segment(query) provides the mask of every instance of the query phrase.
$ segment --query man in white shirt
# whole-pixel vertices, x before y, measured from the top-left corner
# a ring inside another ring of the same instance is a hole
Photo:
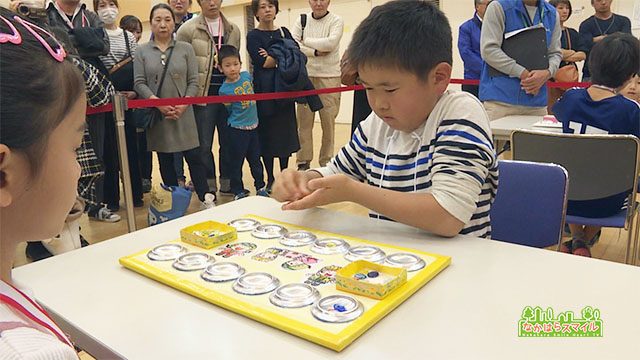
[[[296,21],[292,34],[294,38],[300,45],[302,52],[308,57],[307,68],[308,75],[316,89],[338,87],[340,86],[340,61],[339,46],[343,31],[344,22],[340,17],[328,11],[330,0],[308,0],[312,10],[311,14],[302,14]],[[323,134],[319,158],[319,166],[325,166],[333,156],[335,119],[339,111],[340,103],[340,93],[319,95],[325,108],[319,111]],[[298,131],[301,149],[297,154],[298,169],[303,170],[309,169],[313,156],[313,140],[312,133],[315,115],[306,104],[300,104],[297,109]]]

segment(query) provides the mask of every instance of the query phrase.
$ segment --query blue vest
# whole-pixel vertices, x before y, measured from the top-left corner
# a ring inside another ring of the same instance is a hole
[[[514,105],[536,107],[543,107],[547,105],[547,90],[546,85],[542,87],[536,96],[527,94],[521,89],[520,78],[513,78],[505,75],[493,77],[489,75],[489,65],[484,63],[481,75],[481,79],[479,93],[479,98],[483,101],[497,101]],[[497,0],[502,6],[505,16],[505,33],[528,27],[526,19],[530,18],[522,0]],[[556,22],[557,13],[555,8],[544,0],[539,0],[538,5],[538,9],[542,8],[542,22],[541,20],[541,12],[538,10],[533,21],[533,25],[541,23],[545,26],[547,36],[547,46],[549,47],[552,39],[552,35]]]

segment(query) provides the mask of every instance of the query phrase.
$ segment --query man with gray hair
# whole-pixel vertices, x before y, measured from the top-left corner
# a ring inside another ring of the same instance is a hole
[[[309,0],[309,4],[312,10],[311,14],[303,14],[297,19],[292,32],[292,36],[300,45],[301,50],[308,58],[307,68],[308,76],[316,89],[340,87],[340,61],[339,46],[343,31],[344,22],[339,16],[328,11],[330,0]],[[324,107],[319,111],[323,135],[319,158],[319,166],[324,166],[333,158],[335,118],[338,114],[340,106],[340,93],[319,95]],[[303,170],[309,169],[313,156],[313,138],[312,133],[315,115],[307,104],[299,104],[297,110],[298,132],[301,147],[297,154],[298,169]]]

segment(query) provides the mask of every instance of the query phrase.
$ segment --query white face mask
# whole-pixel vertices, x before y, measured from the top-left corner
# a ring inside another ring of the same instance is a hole
[[[113,7],[108,7],[110,8],[101,9],[97,12],[100,18],[104,23],[109,25],[114,24],[119,13],[118,9]]]

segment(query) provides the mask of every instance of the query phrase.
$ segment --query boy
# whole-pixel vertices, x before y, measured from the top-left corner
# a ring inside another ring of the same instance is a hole
[[[285,170],[274,185],[272,197],[286,203],[282,209],[304,209],[336,202],[351,201],[364,206],[379,214],[373,217],[394,220],[448,237],[463,233],[487,238],[490,234],[489,210],[497,187],[497,163],[488,118],[480,102],[468,93],[446,91],[452,71],[452,39],[450,26],[444,14],[430,3],[422,1],[393,1],[375,8],[357,29],[348,50],[349,60],[357,70],[366,90],[369,103],[374,112],[359,125],[351,140],[326,167],[303,172]]]
[[[242,101],[225,104],[229,114],[227,121],[228,125],[226,143],[229,147],[230,167],[230,187],[236,201],[249,195],[244,189],[242,178],[242,168],[245,157],[249,163],[251,173],[254,179],[254,184],[259,196],[269,196],[265,188],[262,163],[260,159],[260,147],[257,129],[258,125],[256,101]],[[227,78],[219,90],[219,95],[237,95],[254,94],[251,77],[247,71],[241,71],[241,61],[238,49],[231,45],[223,45],[218,52],[218,60],[220,64],[220,69]]]
[[[587,89],[569,89],[553,107],[554,115],[563,123],[563,132],[581,134],[629,134],[640,137],[640,106],[634,101],[627,99],[619,93],[633,78],[640,70],[640,41],[631,35],[623,33],[615,33],[604,38],[593,47],[589,59],[589,67],[593,85]],[[605,217],[613,215],[620,211],[629,193],[626,192],[601,199],[584,201],[568,201],[566,214],[585,217]],[[600,227],[569,224],[573,240],[563,243],[560,251],[591,257],[589,247],[597,241],[600,234]]]

